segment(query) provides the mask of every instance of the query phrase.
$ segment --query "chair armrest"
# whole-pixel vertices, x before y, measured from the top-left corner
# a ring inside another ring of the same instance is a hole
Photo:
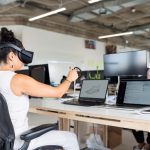
[[[44,124],[31,129],[27,131],[20,135],[20,138],[25,141],[29,141],[42,135],[49,131],[58,129],[58,123],[53,123],[55,124]]]

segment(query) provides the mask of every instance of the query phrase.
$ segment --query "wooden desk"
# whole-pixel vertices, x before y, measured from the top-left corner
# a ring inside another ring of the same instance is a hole
[[[69,120],[84,121],[84,122],[93,123],[104,125],[105,125],[105,140],[104,142],[107,147],[107,126],[111,126],[125,128],[140,130],[146,131],[150,131],[150,114],[142,114],[140,115],[134,112],[134,111],[122,109],[123,110],[111,108],[107,108],[99,106],[86,107],[82,106],[77,106],[62,104],[57,100],[47,99],[32,99],[30,102],[30,107],[29,112],[41,114],[46,115],[51,115],[56,116],[60,118],[60,125],[62,130],[69,130],[68,128],[69,124]]]

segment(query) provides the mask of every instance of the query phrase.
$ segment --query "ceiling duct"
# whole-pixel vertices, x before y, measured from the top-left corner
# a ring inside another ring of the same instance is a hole
[[[121,6],[126,7],[132,7],[136,5],[139,5],[150,1],[148,0],[132,0],[132,1],[121,4]]]
[[[97,16],[105,15],[109,15],[118,11],[124,8],[131,7],[145,3],[149,2],[149,0],[118,0],[114,1],[102,1],[97,4],[93,4],[87,7],[77,10],[71,15],[70,20],[72,22],[78,22],[84,20],[88,20],[96,17]],[[92,14],[94,13],[95,15]]]

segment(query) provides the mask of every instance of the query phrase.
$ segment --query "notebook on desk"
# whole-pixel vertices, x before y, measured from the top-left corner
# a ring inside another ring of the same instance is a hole
[[[75,105],[86,106],[90,106],[104,104],[106,98],[106,94],[108,85],[108,80],[83,80],[83,81],[80,92],[79,97],[78,99],[74,99],[62,102],[65,104]]]
[[[124,107],[126,108],[130,107],[135,108],[139,108],[143,107],[150,106],[150,80],[121,80],[120,82],[119,89],[116,102],[116,106]]]

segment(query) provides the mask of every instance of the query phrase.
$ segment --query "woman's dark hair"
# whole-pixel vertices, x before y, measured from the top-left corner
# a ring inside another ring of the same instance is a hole
[[[11,43],[21,48],[23,48],[22,42],[15,38],[14,34],[10,29],[9,31],[6,27],[2,27],[4,28],[1,28],[1,33],[0,31],[1,37],[0,44]],[[0,51],[0,63],[2,62],[7,63],[7,55],[11,52],[15,52],[13,53],[17,54],[17,51],[11,48],[1,48]]]

